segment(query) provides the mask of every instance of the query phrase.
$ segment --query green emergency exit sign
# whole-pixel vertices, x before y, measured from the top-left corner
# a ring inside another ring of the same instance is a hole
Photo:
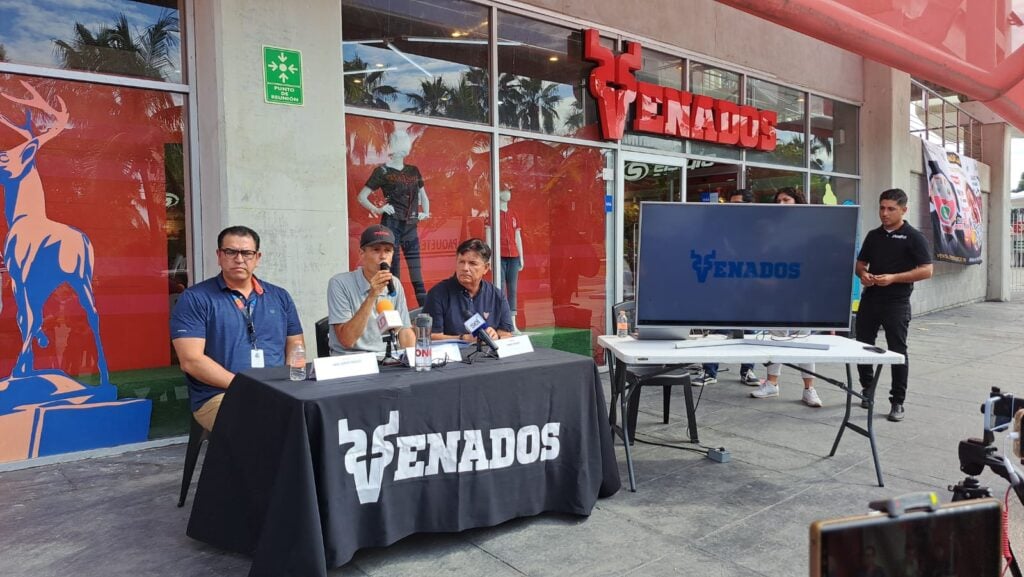
[[[303,100],[301,51],[293,50],[263,45],[263,50],[265,97],[267,103],[302,106]]]

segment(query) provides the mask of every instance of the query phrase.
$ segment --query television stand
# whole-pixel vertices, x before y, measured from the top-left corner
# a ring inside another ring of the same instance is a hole
[[[732,338],[722,339],[705,339],[684,340],[676,342],[674,348],[678,349],[689,348],[696,348],[725,346],[746,345],[804,349],[813,350],[829,350],[830,346],[824,343],[815,343],[797,340],[777,340],[755,339],[736,339]]]

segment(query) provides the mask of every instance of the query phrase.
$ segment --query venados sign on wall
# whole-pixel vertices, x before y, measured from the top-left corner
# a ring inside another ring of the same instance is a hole
[[[635,113],[632,127],[634,131],[666,136],[698,140],[765,151],[772,151],[776,145],[776,133],[777,113],[689,92],[639,81],[633,73],[642,67],[641,46],[634,42],[627,42],[627,51],[618,55],[600,44],[600,37],[597,29],[584,30],[584,58],[598,64],[590,73],[588,85],[591,95],[597,99],[603,137],[608,140],[618,140],[622,138],[629,106],[635,102]]]

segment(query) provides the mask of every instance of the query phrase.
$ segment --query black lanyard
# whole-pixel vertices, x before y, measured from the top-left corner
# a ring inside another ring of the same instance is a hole
[[[256,297],[249,301],[247,301],[238,293],[232,290],[231,295],[233,302],[242,315],[246,323],[248,336],[253,349],[257,349],[257,340],[252,311],[256,304]]]

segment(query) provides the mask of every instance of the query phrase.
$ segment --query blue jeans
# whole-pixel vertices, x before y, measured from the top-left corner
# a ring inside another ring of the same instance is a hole
[[[710,363],[708,364],[703,364],[702,367],[707,376],[717,378],[719,363]],[[751,362],[747,364],[742,364],[740,368],[740,373],[741,377],[749,370],[753,370],[754,366]]]
[[[505,288],[505,294],[512,312],[517,310],[517,289],[520,257],[500,257],[502,277]]]
[[[418,306],[422,306],[425,300],[426,292],[421,271],[420,248],[417,225],[419,220],[413,219],[406,221],[400,220],[391,215],[383,214],[381,220],[381,224],[391,230],[395,236],[397,243],[391,264],[391,271],[394,276],[401,278],[401,266],[400,259],[403,252],[409,269],[410,280],[414,290]]]
[[[706,375],[715,378],[717,378],[719,364],[717,363],[702,364],[702,368]],[[715,334],[724,334],[729,335],[730,338],[742,338],[743,334],[743,331],[736,330],[738,331],[714,331]],[[740,378],[742,378],[748,370],[753,370],[754,366],[753,363],[741,364],[740,371]]]

